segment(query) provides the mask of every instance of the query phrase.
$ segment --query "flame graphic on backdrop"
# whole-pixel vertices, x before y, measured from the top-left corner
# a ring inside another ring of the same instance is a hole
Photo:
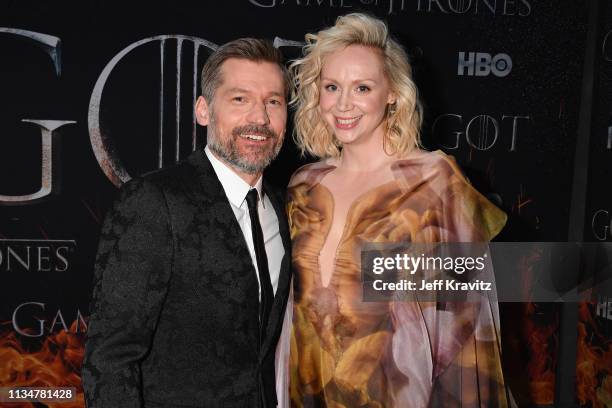
[[[80,374],[84,352],[84,345],[85,335],[76,333],[78,321],[74,321],[71,326],[69,332],[63,331],[47,336],[33,351],[20,340],[20,336],[14,333],[10,322],[0,324],[0,386],[5,387],[19,386],[42,387],[77,387],[77,398],[73,402],[65,403],[11,403],[6,405],[12,408],[33,408],[37,407],[60,408],[84,408],[85,406]]]
[[[554,394],[557,348],[558,348],[558,315],[549,312],[544,314],[550,316],[544,321],[538,321],[538,309],[539,305],[535,303],[526,303],[524,306],[525,316],[522,322],[525,326],[525,340],[528,344],[529,354],[532,356],[527,363],[527,375],[529,379],[529,386],[532,402],[537,405],[548,405],[553,403],[554,399]]]
[[[556,378],[556,367],[558,351],[559,309],[554,303],[538,303],[528,301],[524,303],[500,303],[502,346],[504,365],[504,373],[507,382],[517,402],[519,407],[544,406],[551,406],[554,402],[554,394]],[[542,259],[542,250],[537,248],[518,259],[520,275],[516,278],[523,282],[522,293],[523,298],[529,300],[534,299],[531,293],[534,277],[538,274],[537,265]]]
[[[601,332],[600,328],[601,324],[595,319],[595,303],[580,303],[579,308],[578,338],[577,351],[577,395],[580,405],[595,408],[601,408],[612,407],[612,337]]]

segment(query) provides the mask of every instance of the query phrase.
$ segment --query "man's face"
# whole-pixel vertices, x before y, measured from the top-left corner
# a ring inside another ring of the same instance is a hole
[[[284,137],[287,114],[285,91],[282,71],[277,65],[269,62],[255,62],[244,59],[230,58],[221,65],[221,79],[213,97],[212,104],[208,104],[202,96],[196,103],[196,119],[200,125],[208,126],[207,143],[212,152],[231,166],[240,174],[259,175],[276,156],[281,148]]]

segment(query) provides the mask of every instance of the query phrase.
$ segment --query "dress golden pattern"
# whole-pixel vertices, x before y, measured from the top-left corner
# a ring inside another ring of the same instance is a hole
[[[293,243],[293,263],[295,277],[290,366],[290,404],[295,407],[507,407],[508,405],[501,367],[498,331],[499,319],[496,304],[485,300],[478,303],[461,303],[410,301],[363,302],[360,275],[360,248],[363,243],[410,242],[487,242],[501,230],[506,220],[506,215],[475,190],[463,176],[453,159],[440,152],[419,152],[392,164],[393,180],[381,184],[358,197],[350,207],[336,254],[328,287],[322,284],[319,262],[319,255],[331,227],[333,214],[333,195],[320,181],[335,166],[322,162],[304,166],[293,177],[289,187],[289,219]]]

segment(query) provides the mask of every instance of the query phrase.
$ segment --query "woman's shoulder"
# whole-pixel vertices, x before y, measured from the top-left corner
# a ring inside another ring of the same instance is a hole
[[[421,177],[434,175],[446,178],[455,175],[463,177],[463,173],[457,163],[454,157],[445,153],[440,150],[430,151],[420,149],[411,152],[405,157],[398,160],[393,166],[400,174],[409,175],[421,174]]]
[[[292,188],[302,184],[311,185],[316,183],[327,172],[336,167],[334,158],[329,158],[320,161],[307,164],[300,167],[294,172],[288,184],[288,188]]]

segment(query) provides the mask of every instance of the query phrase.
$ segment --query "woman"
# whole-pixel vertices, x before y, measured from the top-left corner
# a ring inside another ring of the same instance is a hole
[[[296,140],[300,149],[322,159],[298,170],[289,184],[289,216],[293,241],[293,260],[295,279],[290,365],[290,394],[292,407],[459,407],[506,406],[506,395],[500,364],[497,309],[486,301],[481,304],[426,302],[363,302],[360,268],[360,245],[369,242],[487,242],[500,231],[505,222],[505,215],[470,186],[452,159],[440,152],[425,152],[418,147],[421,111],[406,54],[398,43],[389,37],[386,25],[378,19],[357,13],[339,17],[333,27],[306,36],[305,56],[291,64],[295,75]]]

